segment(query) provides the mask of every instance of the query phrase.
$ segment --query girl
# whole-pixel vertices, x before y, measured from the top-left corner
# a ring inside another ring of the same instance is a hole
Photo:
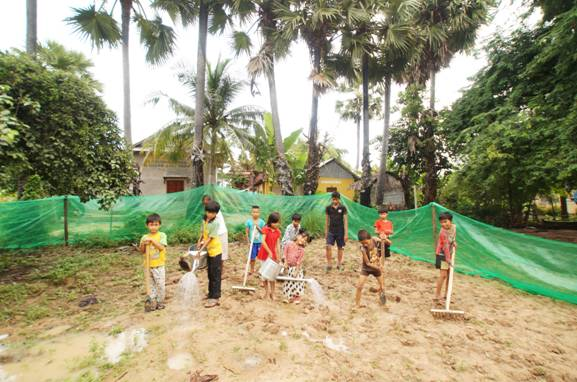
[[[279,228],[280,224],[280,215],[278,212],[274,212],[269,215],[266,226],[262,230],[262,244],[257,256],[259,260],[264,261],[269,257],[274,261],[278,263],[279,261],[277,253],[280,253],[280,242],[281,232]],[[276,281],[272,281],[264,280],[265,292],[265,298],[268,297],[272,300],[275,300],[274,296]]]
[[[309,234],[301,228],[294,240],[285,244],[283,253],[288,269],[288,277],[304,279],[304,273],[301,266],[304,256],[304,249],[310,240]],[[296,304],[300,304],[300,298],[304,292],[305,285],[305,281],[286,281],[283,286],[284,303],[294,302]]]

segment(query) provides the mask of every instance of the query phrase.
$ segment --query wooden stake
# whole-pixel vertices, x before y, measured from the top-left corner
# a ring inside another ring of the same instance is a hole
[[[433,236],[433,241],[435,250],[436,250],[438,237],[437,232],[437,222],[436,209],[434,205],[431,205],[432,220]]]

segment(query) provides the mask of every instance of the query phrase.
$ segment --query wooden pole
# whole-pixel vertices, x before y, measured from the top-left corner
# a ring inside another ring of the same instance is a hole
[[[63,211],[64,219],[64,238],[65,246],[68,246],[69,242],[68,220],[68,197],[64,196],[63,204],[64,212]]]

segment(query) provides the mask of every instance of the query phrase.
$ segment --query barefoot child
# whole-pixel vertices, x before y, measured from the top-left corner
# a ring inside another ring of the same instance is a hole
[[[297,234],[294,240],[285,244],[283,250],[284,258],[288,267],[288,271],[287,276],[300,279],[304,278],[304,273],[302,268],[302,264],[304,257],[304,249],[310,240],[309,234],[305,231],[301,229]],[[300,299],[304,292],[305,285],[305,281],[286,281],[283,286],[284,303],[291,303],[300,304]]]
[[[290,225],[288,225],[283,236],[281,243],[281,249],[283,249],[284,254],[284,248],[289,241],[294,241],[301,228],[300,221],[301,223],[302,218],[300,214],[295,213],[292,217],[292,221]]]
[[[375,277],[379,284],[379,290],[378,288],[380,303],[383,304],[387,303],[384,291],[384,278],[382,273],[381,252],[381,239],[377,238],[371,238],[371,235],[365,230],[360,230],[358,233],[358,239],[361,245],[362,263],[361,273],[357,282],[355,299],[356,307],[361,307],[360,303],[361,299],[362,290],[368,276],[371,275]]]
[[[205,218],[203,222],[202,238],[199,244],[198,252],[202,252],[206,248],[208,254],[207,259],[208,289],[208,298],[205,307],[210,308],[220,305],[219,300],[221,296],[222,257],[222,245],[219,236],[219,222],[216,217],[220,210],[220,205],[216,202],[211,200],[205,204]]]
[[[336,244],[338,249],[337,264],[337,270],[342,270],[342,265],[345,245],[348,240],[348,219],[347,210],[345,206],[340,203],[340,192],[333,192],[331,196],[332,200],[331,205],[327,206],[325,212],[326,216],[325,223],[326,253],[327,264],[326,269],[327,272],[331,271],[332,267],[332,247]]]
[[[258,260],[265,261],[269,256],[274,261],[278,263],[279,261],[280,247],[280,240],[281,232],[279,228],[280,224],[280,215],[278,212],[274,212],[269,215],[266,226],[262,229],[262,244],[258,254]],[[272,281],[264,280],[265,292],[265,298],[267,297],[274,301],[275,299],[274,295],[275,289],[276,281]]]
[[[445,287],[445,292],[443,295],[443,300],[446,298],[448,282],[449,267],[453,266],[452,259],[452,252],[456,247],[456,227],[452,222],[453,216],[447,212],[439,214],[439,219],[441,226],[436,251],[436,260],[435,265],[440,271],[439,277],[436,284],[435,297],[434,302],[439,305],[443,302],[440,298],[440,295],[444,284]]]
[[[146,225],[149,233],[141,237],[139,249],[145,256],[149,256],[149,262],[151,286],[151,292],[152,304],[145,304],[145,312],[152,311],[158,309],[164,309],[165,287],[165,261],[166,255],[167,237],[165,233],[159,231],[161,226],[161,217],[155,213],[146,217]]]
[[[264,220],[260,216],[260,207],[255,205],[256,206],[252,206],[251,213],[251,218],[246,221],[245,226],[246,239],[249,244],[250,245],[253,232],[256,228],[257,232],[254,235],[253,245],[252,247],[250,265],[250,275],[254,274],[255,260],[259,251],[261,247],[262,239],[262,229],[264,228],[265,224]]]
[[[383,259],[391,256],[390,251],[390,246],[392,243],[388,237],[393,234],[393,223],[387,219],[388,215],[388,210],[384,207],[380,207],[378,213],[379,211],[379,219],[375,221],[375,231],[378,237],[384,242],[385,250]]]

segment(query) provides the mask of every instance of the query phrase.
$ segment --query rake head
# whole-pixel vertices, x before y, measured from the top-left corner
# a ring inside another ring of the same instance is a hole
[[[244,286],[233,286],[232,289],[235,290],[246,292],[256,292],[256,288],[252,287]]]
[[[455,310],[439,309],[431,309],[431,314],[432,314],[434,318],[440,319],[459,320],[464,319],[464,311]]]

